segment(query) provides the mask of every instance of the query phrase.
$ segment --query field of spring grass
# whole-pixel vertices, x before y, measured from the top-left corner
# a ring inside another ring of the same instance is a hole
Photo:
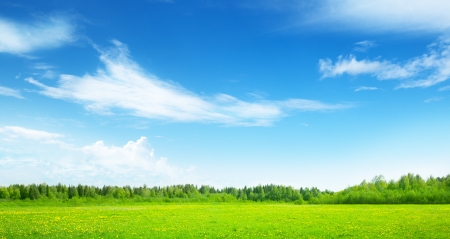
[[[0,238],[142,238],[447,238],[450,234],[450,205],[305,205],[250,203],[193,203],[179,204],[168,203],[164,204],[150,204],[103,206],[58,207],[40,206],[0,206]]]

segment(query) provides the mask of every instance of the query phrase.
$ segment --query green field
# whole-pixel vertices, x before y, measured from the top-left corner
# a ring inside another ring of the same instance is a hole
[[[450,205],[305,205],[250,203],[220,203],[216,204],[206,203],[196,203],[179,204],[167,203],[165,204],[149,204],[106,206],[59,207],[25,206],[16,206],[0,207],[0,238],[22,238],[26,237],[39,238],[448,238],[450,234]]]

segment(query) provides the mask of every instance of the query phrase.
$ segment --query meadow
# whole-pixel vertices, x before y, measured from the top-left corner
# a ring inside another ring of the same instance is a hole
[[[142,204],[63,206],[0,205],[0,238],[155,238],[447,238],[450,234],[450,205],[297,205],[286,203],[140,203]]]

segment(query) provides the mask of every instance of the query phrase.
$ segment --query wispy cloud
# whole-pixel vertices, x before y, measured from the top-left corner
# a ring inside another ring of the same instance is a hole
[[[361,52],[365,52],[371,48],[372,48],[378,45],[373,41],[366,40],[362,41],[355,43],[355,47],[353,49],[354,51]]]
[[[76,127],[81,128],[85,127],[85,124],[82,122],[76,119],[68,118],[60,118],[40,117],[30,117],[22,116],[38,122],[43,125],[57,127],[62,127],[66,125],[68,125],[71,127]]]
[[[425,103],[436,102],[443,100],[443,97],[434,97],[430,98],[426,100],[424,100]]]
[[[3,126],[1,127],[0,128],[0,133],[4,134],[4,135],[8,136],[9,139],[18,139],[22,138],[32,140],[39,141],[43,143],[52,144],[59,144],[63,142],[58,139],[63,137],[63,136],[59,134],[51,133],[45,131],[35,130],[17,126]]]
[[[22,96],[18,90],[16,90],[9,88],[0,86],[0,95],[7,96],[16,97],[14,98],[24,99],[24,97]]]
[[[361,91],[369,91],[378,90],[378,88],[376,87],[371,87],[363,86],[359,86],[361,87],[357,87],[354,91],[356,92]]]
[[[300,9],[303,16],[302,23],[317,24],[325,24],[335,29],[348,29],[374,32],[387,31],[398,31],[402,32],[409,31],[444,32],[450,29],[450,15],[447,13],[450,8],[450,2],[445,0],[431,0],[427,1],[417,0],[398,0],[394,1],[388,0],[342,0],[340,1],[328,0],[317,2],[314,7],[309,6],[306,13],[305,9]],[[299,1],[298,5],[302,5],[301,1]]]
[[[56,68],[57,67],[47,64],[48,63],[38,62],[40,63],[35,63],[31,68],[38,71],[32,74],[34,75],[38,75],[44,78],[52,79],[58,76],[57,75],[52,69]]]
[[[42,70],[48,70],[56,67],[53,66],[43,62],[38,62],[40,63],[35,63],[32,67],[33,69]]]
[[[128,113],[135,116],[153,119],[160,119],[172,121],[218,123],[228,125],[255,126],[266,126],[285,116],[291,111],[318,111],[335,110],[349,108],[351,104],[328,104],[317,101],[301,99],[291,99],[280,101],[272,101],[260,99],[252,102],[243,101],[235,97],[221,93],[211,96],[200,96],[174,83],[165,82],[157,77],[146,72],[135,62],[130,59],[127,46],[119,41],[113,40],[114,47],[107,49],[97,48],[101,54],[100,59],[105,66],[94,74],[87,74],[83,76],[61,75],[56,87],[45,85],[31,77],[25,80],[43,89],[40,93],[53,98],[62,99],[83,104],[87,110],[98,114],[111,115],[119,111]]]
[[[142,137],[136,141],[130,141],[122,146],[108,146],[101,140],[89,145],[81,147],[48,147],[49,144],[59,141],[63,144],[68,145],[60,140],[64,139],[64,135],[39,130],[35,130],[17,126],[2,126],[0,130],[0,135],[14,140],[3,140],[2,145],[6,145],[6,148],[0,148],[0,172],[13,170],[19,168],[23,169],[31,166],[40,177],[48,180],[63,181],[73,180],[77,183],[90,180],[89,184],[96,181],[115,182],[121,184],[130,184],[134,182],[140,184],[157,179],[163,179],[171,181],[182,178],[189,174],[196,167],[180,168],[169,164],[167,158],[155,158],[154,153],[146,137]]]
[[[2,52],[20,55],[31,52],[38,49],[53,48],[58,47],[66,43],[74,41],[74,27],[67,20],[62,17],[49,17],[47,18],[29,25],[16,22],[2,18],[0,18],[0,43],[0,52]]]
[[[428,53],[421,56],[410,59],[403,63],[396,63],[385,60],[358,60],[352,55],[345,57],[340,56],[334,64],[330,59],[319,59],[319,68],[323,78],[339,76],[345,74],[354,75],[369,74],[380,80],[403,80],[396,88],[412,88],[419,87],[426,88],[448,80],[450,77],[450,36],[446,35],[441,37],[436,41],[428,46]]]
[[[53,140],[59,138],[63,137],[63,136],[59,134],[51,133],[45,131],[35,130],[17,126],[4,126],[0,127],[0,132],[3,133],[7,134],[9,136],[14,138],[18,137],[22,137],[27,139],[43,141]]]
[[[439,91],[445,91],[450,90],[450,85],[446,86],[439,88],[438,92]]]
[[[386,61],[357,60],[354,55],[350,55],[347,57],[339,56],[337,61],[334,63],[329,59],[319,59],[319,69],[322,74],[322,78],[333,77],[339,76],[343,74],[355,75],[364,74],[371,74],[375,76],[380,80],[411,77],[414,72],[410,71],[399,65]]]

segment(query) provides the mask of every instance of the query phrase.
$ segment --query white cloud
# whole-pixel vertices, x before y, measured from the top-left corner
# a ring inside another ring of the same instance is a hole
[[[23,139],[31,140],[36,141],[47,144],[55,144],[59,145],[63,147],[67,147],[70,146],[58,139],[63,138],[63,135],[51,133],[45,131],[35,130],[17,126],[0,126],[0,133],[5,135],[9,138],[6,138],[13,141],[19,141]]]
[[[317,111],[336,110],[348,108],[354,106],[351,104],[326,104],[318,101],[302,99],[290,99],[283,101],[279,101],[278,104],[284,108],[289,109],[293,109],[303,111]]]
[[[353,49],[354,51],[361,52],[365,52],[369,49],[375,47],[377,44],[373,41],[366,40],[362,41],[355,43],[355,47]]]
[[[161,182],[166,184],[185,180],[196,167],[181,168],[169,164],[167,158],[155,158],[154,153],[146,137],[142,137],[136,141],[130,141],[123,146],[110,146],[99,140],[93,144],[81,147],[70,146],[61,140],[64,136],[60,134],[51,133],[44,131],[30,129],[18,126],[2,126],[0,130],[0,134],[8,137],[2,139],[2,147],[0,147],[0,173],[12,171],[24,171],[33,169],[35,176],[39,176],[40,180],[55,183],[59,182],[82,183],[102,182],[110,184],[129,184],[140,185],[150,182]],[[11,183],[17,183],[25,179],[19,179],[19,181],[11,181]],[[57,143],[59,147],[52,145]]]
[[[20,55],[31,52],[38,49],[53,48],[58,47],[66,43],[74,41],[74,35],[73,37],[74,28],[68,21],[60,17],[50,17],[42,21],[36,22],[34,24],[28,25],[23,24],[0,18],[0,42],[0,52],[3,52]]]
[[[446,86],[439,88],[439,91],[445,91],[450,90],[450,85],[449,85],[447,86]]]
[[[24,98],[20,93],[18,90],[16,90],[9,88],[0,86],[0,95],[9,96],[21,99],[25,99]]]
[[[433,97],[424,101],[425,103],[436,102],[443,100],[443,97]]]
[[[351,55],[347,57],[340,56],[334,64],[330,59],[319,59],[319,69],[322,74],[322,78],[339,76],[345,74],[354,75],[369,74],[380,80],[403,80],[397,88],[402,88],[429,87],[448,80],[450,77],[450,36],[446,35],[441,37],[435,42],[428,46],[428,53],[408,60],[403,63],[395,63],[384,60],[357,60],[355,56]]]
[[[450,16],[448,12],[450,8],[450,2],[446,0],[430,0],[426,1],[420,0],[344,0],[337,1],[329,0],[319,1],[314,8],[301,9],[303,17],[302,23],[318,24],[325,24],[329,27],[335,28],[358,30],[375,32],[386,31],[401,31],[399,32],[411,31],[444,32],[450,29]]]
[[[33,75],[38,76],[45,78],[52,79],[56,78],[57,76],[56,72],[52,70],[53,68],[54,70],[55,66],[50,65],[46,63],[40,62],[41,63],[37,63],[32,66],[33,69],[37,70],[37,72],[33,73]]]
[[[32,67],[33,69],[42,70],[48,70],[56,67],[53,66],[43,62],[38,62],[40,63],[35,63]]]
[[[214,96],[200,96],[183,88],[177,84],[165,82],[141,69],[139,65],[130,59],[127,46],[118,41],[113,40],[114,47],[106,50],[98,49],[101,54],[100,59],[105,65],[105,69],[98,69],[95,74],[87,74],[83,76],[61,75],[58,82],[58,86],[54,87],[45,85],[32,78],[28,78],[25,80],[43,89],[40,93],[53,98],[68,100],[83,104],[87,110],[98,114],[111,115],[120,109],[135,116],[153,119],[160,119],[185,122],[195,122],[218,123],[229,125],[256,126],[266,126],[277,120],[293,110],[311,111],[334,110],[351,107],[349,105],[339,104],[335,105],[322,103],[317,101],[298,99],[292,99],[284,101],[275,101],[259,100],[252,102],[246,102],[225,94],[218,94]]]
[[[3,126],[1,127],[0,128],[0,133],[2,133],[6,134],[10,137],[13,138],[22,137],[26,139],[36,140],[43,141],[48,141],[63,137],[62,135],[53,133],[49,133],[45,131],[34,130],[25,128],[24,127],[14,126]]]
[[[319,68],[322,73],[322,78],[331,77],[335,77],[344,74],[354,75],[365,74],[370,74],[376,77],[381,80],[400,78],[400,79],[410,77],[416,72],[412,71],[409,71],[403,67],[399,65],[386,61],[357,60],[353,54],[345,58],[340,56],[334,64],[330,59],[319,59]],[[408,69],[413,70],[415,69]]]
[[[355,90],[355,92],[362,91],[369,91],[378,90],[378,88],[376,87],[371,87],[363,86],[359,86],[361,87],[357,87]]]
[[[82,148],[82,152],[86,155],[89,161],[98,167],[115,174],[128,175],[133,175],[133,177],[145,177],[149,175],[154,176],[164,174],[173,177],[177,177],[183,174],[184,170],[177,167],[170,166],[168,163],[166,158],[161,158],[157,161],[154,157],[154,151],[150,146],[146,137],[142,137],[135,142],[130,141],[122,147],[112,146],[106,146],[103,141],[98,141],[92,145],[86,146]]]

